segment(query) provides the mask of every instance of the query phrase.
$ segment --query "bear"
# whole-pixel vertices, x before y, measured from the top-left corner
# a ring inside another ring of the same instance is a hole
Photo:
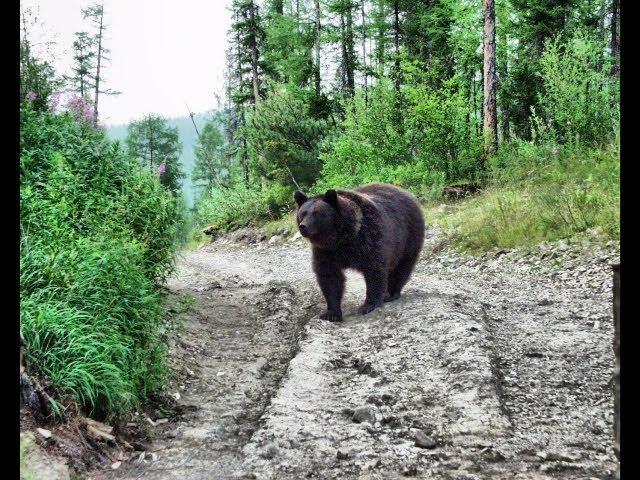
[[[299,190],[294,191],[294,198],[297,204],[296,220],[300,234],[310,242],[312,249],[312,266],[316,278],[327,304],[327,310],[319,316],[323,319],[336,322],[342,320],[341,303],[345,285],[344,269],[353,269],[363,274],[366,285],[366,299],[357,312],[364,315],[382,306],[384,302],[389,302],[400,298],[401,291],[409,279],[423,246],[425,233],[425,223],[421,207],[416,197],[401,188],[389,184],[373,183],[351,190],[329,190],[323,195],[309,197]]]

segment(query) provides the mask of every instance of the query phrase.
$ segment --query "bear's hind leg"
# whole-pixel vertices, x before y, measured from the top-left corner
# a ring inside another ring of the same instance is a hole
[[[394,270],[389,274],[388,285],[388,291],[384,299],[385,302],[390,302],[400,298],[402,289],[409,280],[417,259],[417,255],[406,257],[400,261]]]

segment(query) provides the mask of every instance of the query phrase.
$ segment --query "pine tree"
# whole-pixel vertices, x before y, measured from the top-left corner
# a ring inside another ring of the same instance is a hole
[[[77,93],[83,98],[88,98],[91,91],[94,87],[93,71],[95,63],[95,53],[93,49],[93,40],[87,32],[75,32],[76,39],[73,44],[73,57],[74,63],[72,69],[73,75],[67,78],[69,89]]]
[[[140,120],[130,123],[127,129],[127,136],[125,142],[129,158],[140,163],[140,165],[159,175],[161,183],[177,196],[181,188],[181,179],[186,176],[182,171],[179,159],[182,147],[179,140],[177,128],[170,128],[165,119],[157,115],[149,114]]]
[[[228,176],[230,172],[226,168],[224,156],[224,138],[220,129],[219,121],[213,120],[209,120],[204,126],[201,133],[199,131],[199,139],[198,144],[194,147],[195,157],[195,161],[192,173],[192,178],[194,185],[198,182],[204,182],[203,186],[209,189],[214,186],[220,176]]]

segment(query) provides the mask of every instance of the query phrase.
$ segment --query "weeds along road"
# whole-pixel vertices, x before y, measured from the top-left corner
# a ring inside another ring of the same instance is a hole
[[[180,391],[182,401],[194,410],[158,428],[151,461],[130,460],[113,472],[103,472],[102,478],[203,479],[253,478],[260,479],[386,479],[410,477],[436,479],[613,479],[617,464],[612,448],[613,428],[612,274],[609,265],[618,258],[618,247],[611,243],[597,247],[565,244],[541,245],[528,255],[521,251],[491,253],[480,258],[460,257],[437,245],[437,232],[430,232],[420,261],[401,299],[363,317],[354,313],[364,297],[364,282],[358,274],[350,272],[343,306],[345,321],[336,325],[316,318],[325,306],[311,271],[309,248],[303,243],[242,245],[224,240],[182,255],[169,287],[173,293],[194,295],[184,331],[171,338],[171,364],[174,372],[189,371]]]

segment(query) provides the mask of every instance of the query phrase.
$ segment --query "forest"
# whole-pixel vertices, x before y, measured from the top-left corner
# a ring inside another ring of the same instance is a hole
[[[225,73],[226,94],[205,123],[193,124],[197,137],[193,170],[186,172],[178,160],[182,146],[178,131],[159,115],[149,114],[129,124],[124,141],[110,141],[100,120],[100,98],[119,94],[104,85],[109,52],[103,38],[104,5],[93,4],[83,12],[89,28],[77,34],[72,49],[74,70],[60,76],[46,58],[33,53],[28,11],[21,14],[20,75],[20,323],[26,373],[45,380],[53,414],[63,415],[68,397],[97,419],[117,419],[153,398],[166,382],[167,327],[164,322],[163,283],[175,270],[175,253],[244,226],[293,229],[294,189],[317,195],[331,188],[347,189],[371,182],[389,182],[413,192],[423,203],[427,224],[439,223],[456,247],[474,253],[552,241],[579,235],[618,241],[620,233],[620,0],[235,0],[228,4],[232,20]],[[180,189],[190,179],[195,186],[194,207],[188,209]],[[451,186],[478,192],[464,199],[452,200],[444,193]]]
[[[390,182],[412,191],[427,203],[439,204],[445,185],[480,184],[486,193],[448,220],[462,245],[476,250],[554,239],[595,228],[614,239],[618,236],[619,110],[619,3],[615,1],[500,1],[436,0],[425,2],[403,0],[267,1],[242,1],[231,4],[233,22],[229,37],[226,105],[202,134],[194,176],[204,182],[194,212],[194,224],[216,232],[278,219],[291,209],[291,191],[298,187],[316,194],[330,188],[349,188],[369,182]]]

